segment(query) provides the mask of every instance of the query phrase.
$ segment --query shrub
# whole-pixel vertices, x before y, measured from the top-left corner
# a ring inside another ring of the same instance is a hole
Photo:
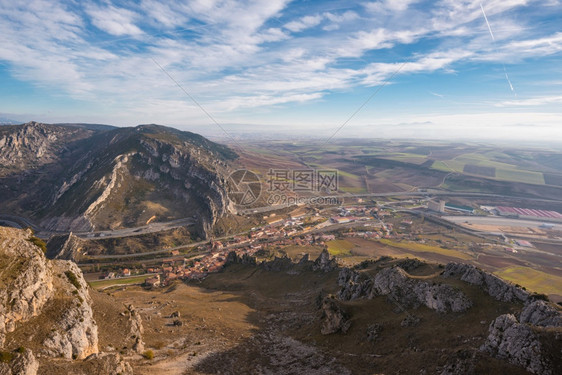
[[[9,363],[13,358],[13,354],[9,352],[1,351],[0,352],[0,362],[5,363]]]
[[[47,249],[47,246],[45,242],[41,239],[35,236],[31,236],[28,240],[30,242],[39,247],[43,252],[44,253],[46,253]]]
[[[25,347],[21,346],[19,346],[16,350],[16,352],[20,353],[20,354],[25,352]]]
[[[149,350],[145,351],[142,355],[145,359],[152,360],[154,357],[154,352],[152,350]]]
[[[76,275],[71,271],[65,271],[65,274],[71,284],[75,286],[76,289],[80,289],[81,288],[81,284],[80,284]]]
[[[549,298],[546,294],[540,293],[535,293],[531,296],[536,300],[541,300],[549,302]]]

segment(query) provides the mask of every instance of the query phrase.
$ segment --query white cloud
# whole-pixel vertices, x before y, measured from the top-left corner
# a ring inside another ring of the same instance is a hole
[[[374,13],[380,13],[378,12],[386,13],[390,11],[404,11],[410,7],[414,3],[418,2],[420,0],[381,0],[379,1],[366,3],[364,6],[367,11]]]
[[[127,9],[110,6],[99,7],[90,5],[86,9],[87,14],[91,17],[92,22],[96,27],[105,32],[112,35],[119,36],[128,35],[132,36],[139,35],[143,33],[139,27],[135,25],[135,20],[140,16],[136,13]]]
[[[319,25],[322,21],[324,17],[321,15],[316,15],[312,16],[307,16],[303,17],[298,20],[292,21],[284,25],[285,28],[293,32],[300,32],[306,29]]]
[[[497,107],[509,107],[532,106],[541,106],[545,105],[552,104],[562,103],[562,96],[544,96],[538,97],[533,98],[523,99],[504,101],[496,104]]]

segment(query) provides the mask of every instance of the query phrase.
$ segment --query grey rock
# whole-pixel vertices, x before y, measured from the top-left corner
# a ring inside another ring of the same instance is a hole
[[[489,328],[489,334],[486,341],[480,349],[495,357],[506,360],[511,363],[522,367],[535,374],[541,374],[548,375],[553,374],[551,364],[542,352],[543,349],[538,337],[529,325],[519,323],[514,315],[510,314],[504,314],[496,318],[491,324]]]
[[[118,374],[125,375],[133,375],[133,370],[130,364],[124,360],[119,354],[113,353],[101,353],[89,356],[84,362],[83,367],[86,371],[87,374],[105,375],[114,375]]]
[[[555,307],[541,300],[536,300],[525,305],[520,315],[520,323],[529,323],[536,326],[551,327],[562,327],[562,316],[559,310]]]
[[[417,326],[420,322],[422,320],[418,317],[410,314],[408,316],[401,321],[400,325],[403,327],[413,327]]]
[[[322,303],[322,321],[321,334],[326,335],[340,332],[342,333],[346,333],[350,327],[351,323],[349,314],[339,305],[335,298],[329,297],[325,297]]]
[[[500,301],[506,302],[527,301],[530,294],[523,289],[503,280],[496,276],[481,270],[472,265],[457,263],[448,263],[442,275],[445,277],[457,277],[461,280],[474,285],[480,286],[492,297]]]
[[[400,309],[407,308],[415,308],[424,305],[439,312],[464,312],[472,306],[472,302],[460,291],[448,285],[442,285],[432,284],[410,278],[406,272],[399,267],[384,268],[372,278],[365,274],[346,268],[341,269],[338,278],[338,284],[342,287],[337,296],[343,300],[351,300],[363,297],[372,298],[378,295],[386,295],[391,302],[399,305]]]
[[[381,324],[376,323],[371,325],[367,328],[367,341],[372,342],[376,341],[379,337],[383,329],[383,325]]]
[[[329,272],[334,270],[338,268],[337,261],[333,258],[331,258],[327,249],[324,249],[319,256],[314,262],[312,266],[313,271],[318,271]]]

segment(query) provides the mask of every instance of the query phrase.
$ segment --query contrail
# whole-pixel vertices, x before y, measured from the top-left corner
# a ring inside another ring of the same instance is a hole
[[[480,7],[486,23],[493,42],[495,42],[495,38],[490,24],[487,17],[483,6],[480,2]],[[502,62],[502,66],[504,71],[505,76],[511,91],[513,92],[516,97],[518,95],[517,94],[511,82],[504,64]]]
[[[480,4],[481,10],[483,14],[485,21],[487,25],[488,29],[493,41],[495,42],[495,38],[492,31],[490,24],[488,20],[482,4],[481,2]]]

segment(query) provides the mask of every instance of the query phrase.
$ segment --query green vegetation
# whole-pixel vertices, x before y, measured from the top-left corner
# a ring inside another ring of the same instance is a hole
[[[13,358],[13,353],[5,351],[0,351],[0,362],[5,363],[9,363]]]
[[[142,284],[150,275],[142,275],[140,276],[131,277],[125,278],[115,279],[95,281],[89,283],[92,288],[98,289],[103,289],[111,286],[118,285],[138,284]]]
[[[328,251],[330,255],[335,256],[350,255],[350,250],[354,248],[355,246],[354,244],[349,241],[345,240],[335,240],[327,242]]]
[[[145,350],[147,351],[143,352],[142,356],[146,359],[151,360],[154,358],[154,352],[151,350]]]
[[[41,239],[35,236],[32,236],[28,239],[27,240],[40,248],[43,252],[44,253],[46,253],[47,249],[47,246],[45,242]]]
[[[75,286],[76,289],[80,289],[81,287],[81,285],[76,275],[71,271],[65,271],[65,274],[71,284]]]
[[[494,273],[498,276],[504,279],[521,285],[527,289],[538,293],[551,294],[555,294],[560,295],[562,290],[562,277],[550,274],[527,267],[521,266],[512,266],[500,270]]]
[[[513,170],[503,169],[496,169],[496,178],[499,179],[508,181],[528,183],[541,185],[545,183],[543,174],[538,172],[523,170],[519,170],[511,169]]]

